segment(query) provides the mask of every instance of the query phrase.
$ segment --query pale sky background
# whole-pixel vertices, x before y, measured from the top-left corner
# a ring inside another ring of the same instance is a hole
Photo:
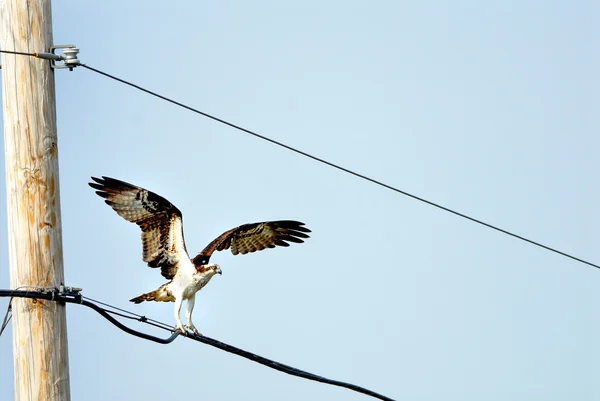
[[[109,175],[157,191],[182,210],[188,250],[196,253],[221,232],[243,223],[279,219],[303,220],[314,234],[305,244],[243,256],[219,253],[212,258],[224,271],[196,296],[195,323],[204,334],[261,355],[329,378],[355,383],[399,400],[441,401],[496,400],[600,400],[600,271],[493,231],[317,163],[80,68],[56,72],[62,214],[66,284],[84,288],[83,294],[174,325],[172,303],[132,305],[128,300],[163,283],[162,277],[142,262],[138,228],[115,215],[87,185],[90,176]],[[249,2],[53,1],[54,43],[75,43],[85,63],[384,182],[591,261],[600,264],[599,187],[599,4],[593,1],[258,1]],[[165,346],[130,337],[87,308],[69,305],[67,313],[72,400],[314,400],[368,400],[364,395],[283,374],[186,338]],[[12,329],[0,338],[0,400],[13,398]],[[0,177],[0,289],[9,287],[4,160]],[[0,298],[2,316],[9,300]]]

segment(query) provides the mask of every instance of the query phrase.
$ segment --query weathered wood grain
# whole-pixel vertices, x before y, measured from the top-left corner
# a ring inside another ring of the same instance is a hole
[[[49,62],[31,57],[2,54],[2,85],[9,241],[10,280],[12,289],[30,286],[57,286],[64,283],[59,186],[57,135],[54,78]],[[16,400],[70,400],[65,306],[54,302],[17,299],[13,299],[13,342]],[[27,52],[48,52],[52,42],[51,5],[49,0],[0,0],[0,49]]]

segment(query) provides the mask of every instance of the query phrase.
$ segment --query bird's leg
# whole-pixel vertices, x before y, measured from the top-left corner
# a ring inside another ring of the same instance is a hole
[[[188,323],[189,324],[185,327],[190,329],[191,331],[197,335],[201,335],[201,333],[197,330],[192,321],[192,313],[194,308],[195,302],[195,293],[193,296],[188,299],[187,304],[186,319]]]
[[[181,297],[176,297],[175,302],[174,315],[176,322],[176,329],[180,330],[182,334],[186,332],[186,331],[181,321],[180,316],[180,312],[183,300],[183,298]]]

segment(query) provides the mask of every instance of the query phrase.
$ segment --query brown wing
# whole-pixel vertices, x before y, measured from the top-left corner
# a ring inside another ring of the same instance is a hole
[[[196,266],[207,264],[214,251],[220,251],[231,248],[232,253],[236,255],[240,253],[244,254],[278,246],[289,246],[288,242],[303,243],[302,238],[310,238],[306,233],[312,232],[309,229],[304,227],[304,223],[288,220],[264,222],[243,225],[230,230],[224,233],[214,240],[201,252],[192,260]]]
[[[88,183],[92,188],[97,189],[96,193],[123,218],[139,225],[142,231],[141,237],[143,244],[143,260],[151,267],[155,268],[160,267],[162,275],[168,279],[172,279],[177,271],[179,261],[189,257],[185,248],[182,224],[182,214],[174,205],[164,198],[150,191],[119,180],[107,177],[98,178],[91,177],[96,183]]]

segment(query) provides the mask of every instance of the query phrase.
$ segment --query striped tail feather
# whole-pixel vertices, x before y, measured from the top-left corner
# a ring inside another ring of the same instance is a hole
[[[157,290],[151,292],[143,294],[137,297],[130,299],[130,303],[131,302],[138,304],[145,301],[154,301],[156,298],[156,294]]]
[[[145,301],[168,302],[173,302],[176,300],[172,294],[167,288],[168,283],[163,285],[156,290],[146,293],[134,298],[129,301],[137,304],[141,303]]]

